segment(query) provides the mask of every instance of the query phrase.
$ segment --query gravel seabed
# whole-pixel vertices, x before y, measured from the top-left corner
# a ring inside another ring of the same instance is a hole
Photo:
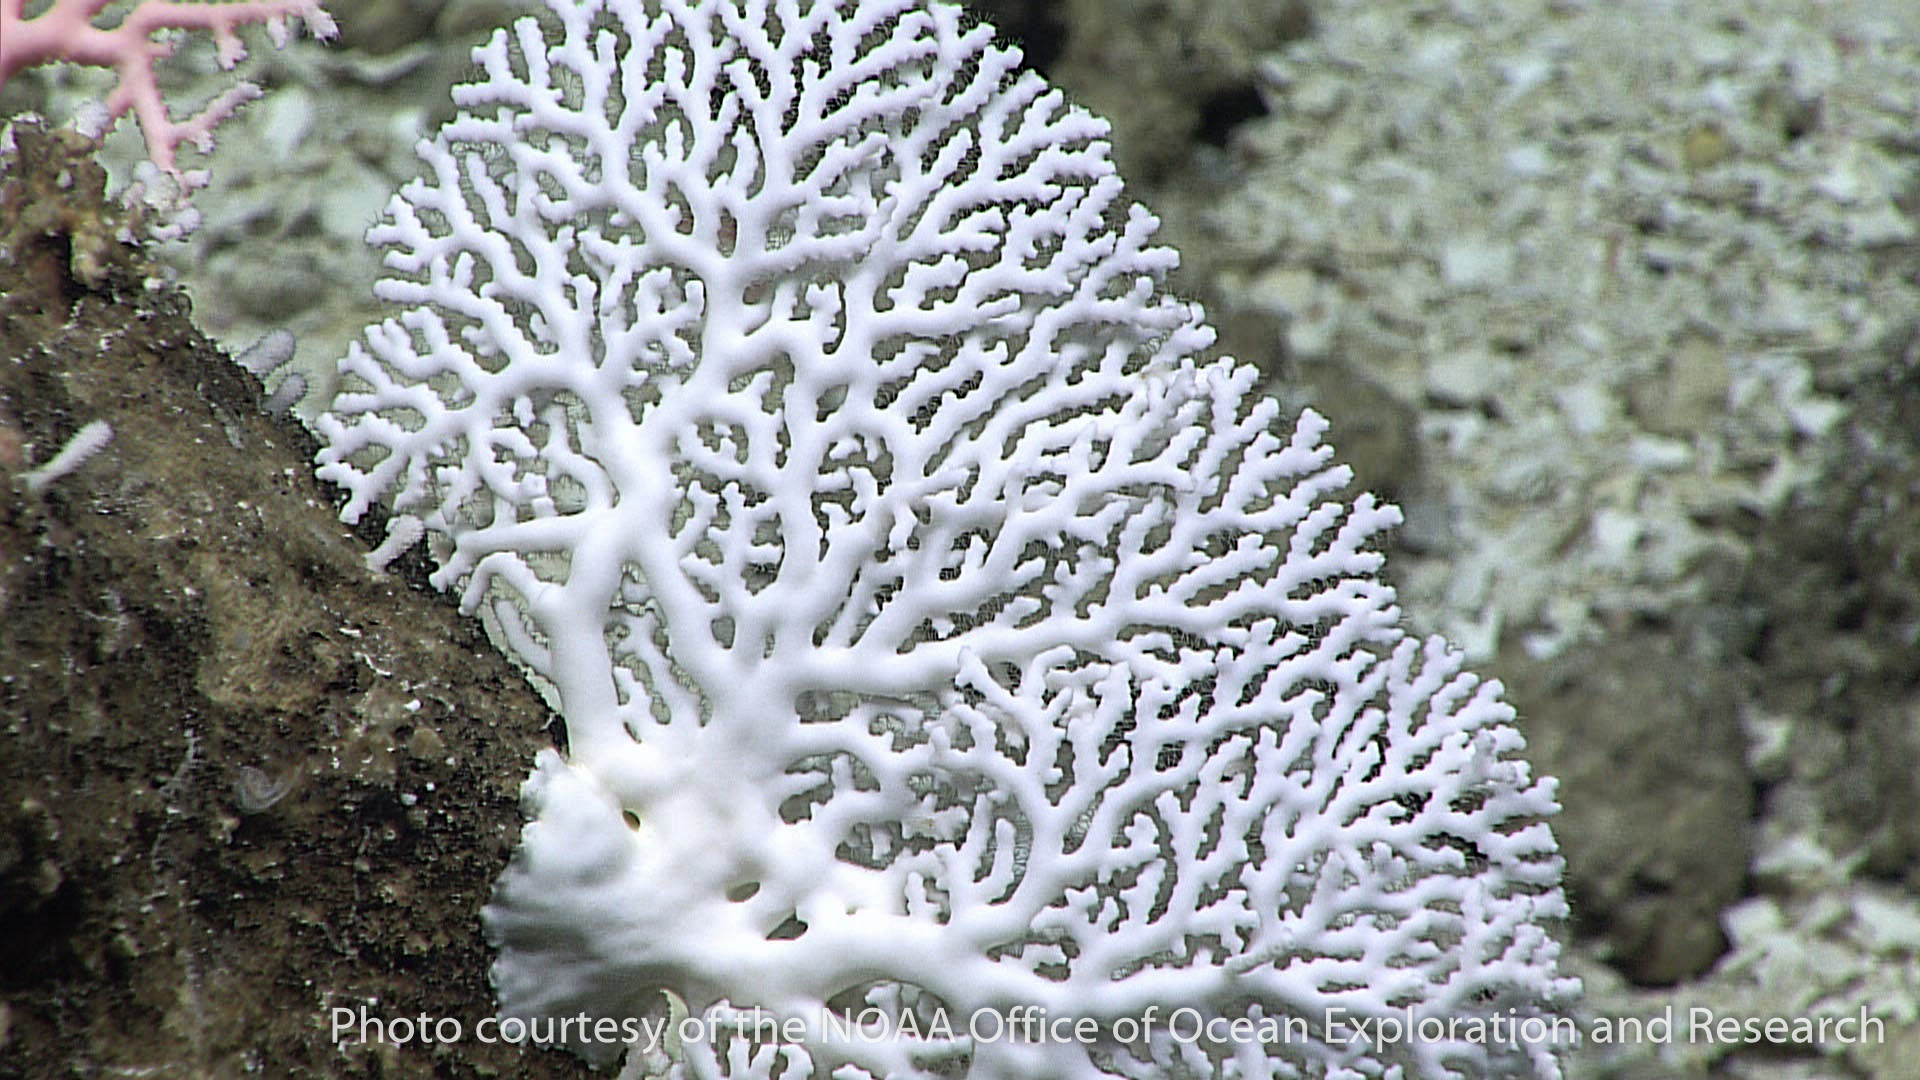
[[[1686,623],[1724,599],[1713,569],[1753,561],[1757,534],[1787,526],[1839,476],[1834,459],[1897,443],[1906,499],[1914,493],[1910,435],[1876,430],[1864,414],[1881,392],[1912,398],[1913,324],[1920,300],[1920,6],[1904,3],[1634,2],[1358,3],[1321,0],[1313,34],[1263,58],[1258,75],[1272,110],[1229,144],[1232,189],[1194,208],[1184,228],[1206,240],[1200,268],[1215,306],[1276,314],[1287,337],[1283,372],[1309,384],[1377,386],[1413,416],[1413,479],[1400,485],[1412,535],[1390,557],[1410,620],[1488,658],[1517,649],[1546,664],[1644,624]],[[1570,1064],[1571,1076],[1920,1076],[1920,911],[1911,870],[1864,874],[1856,851],[1833,847],[1806,749],[1838,719],[1819,708],[1773,712],[1764,668],[1737,695],[1750,775],[1761,788],[1747,895],[1721,913],[1730,948],[1710,970],[1672,989],[1634,989],[1588,948],[1576,951],[1590,1017],[1708,1008],[1718,1017],[1879,1016],[1885,1044],[1729,1047],[1677,1029],[1670,1043],[1589,1044]],[[1871,647],[1911,656],[1915,630],[1907,622]],[[1884,706],[1920,726],[1911,681]]]

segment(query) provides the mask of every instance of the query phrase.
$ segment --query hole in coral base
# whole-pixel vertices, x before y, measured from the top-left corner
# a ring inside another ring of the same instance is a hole
[[[792,940],[800,937],[807,931],[807,925],[794,916],[790,916],[766,936],[768,940]]]

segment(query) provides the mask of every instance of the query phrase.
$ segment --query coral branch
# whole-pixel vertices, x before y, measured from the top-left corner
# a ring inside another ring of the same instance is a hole
[[[132,111],[138,120],[152,163],[187,188],[205,182],[180,171],[176,158],[177,147],[188,141],[205,153],[212,146],[211,130],[241,104],[261,93],[252,83],[238,83],[188,119],[173,120],[156,81],[154,63],[173,54],[174,44],[154,40],[155,33],[168,29],[209,31],[214,35],[221,65],[230,70],[246,53],[236,29],[249,23],[264,23],[277,47],[290,37],[286,19],[298,16],[318,39],[329,39],[336,31],[319,0],[250,0],[234,3],[185,3],[172,0],[145,0],[110,30],[92,24],[109,0],[58,0],[46,11],[31,19],[24,18],[24,0],[0,0],[0,86],[20,71],[45,63],[61,61],[116,70],[119,81],[106,103],[110,120]]]

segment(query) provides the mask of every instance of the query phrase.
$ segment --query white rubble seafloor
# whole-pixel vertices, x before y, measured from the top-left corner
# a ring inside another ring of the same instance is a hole
[[[1161,214],[1185,264],[1178,285],[1205,302],[1232,352],[1263,365],[1289,408],[1310,403],[1334,417],[1331,443],[1408,512],[1387,564],[1415,632],[1443,632],[1509,685],[1540,767],[1566,779],[1560,819],[1579,931],[1570,966],[1588,985],[1582,1017],[1677,1015],[1881,1018],[1884,1043],[1744,1046],[1690,1038],[1583,1047],[1569,1063],[1569,1076],[1909,1077],[1920,1054],[1920,562],[1920,294],[1920,8],[1910,1],[1308,0],[1306,25],[1261,34],[1246,22],[1254,0],[1062,1],[1043,7],[1063,38],[1050,77],[1116,124],[1116,152],[1132,193]],[[223,127],[199,231],[173,252],[207,330],[239,346],[282,326],[298,335],[301,363],[321,371],[371,319],[375,256],[360,240],[395,184],[413,174],[412,141],[438,126],[473,33],[513,9],[487,0],[426,4],[330,3],[346,40],[254,52],[253,75],[270,93]],[[1210,105],[1180,99],[1196,87],[1240,86],[1260,102],[1223,137],[1165,140]],[[48,72],[10,87],[0,112],[30,105],[58,115],[98,91],[85,75]],[[189,42],[164,78],[213,65],[205,42]],[[1147,183],[1138,183],[1128,137],[1155,142]]]

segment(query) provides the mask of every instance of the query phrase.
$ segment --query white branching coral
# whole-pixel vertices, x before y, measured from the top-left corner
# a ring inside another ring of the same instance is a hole
[[[662,1067],[684,1076],[1554,1076],[1553,1042],[1518,1030],[1569,996],[1546,925],[1564,914],[1551,782],[1530,777],[1509,708],[1441,642],[1406,639],[1369,543],[1398,516],[1365,494],[1348,500],[1314,414],[1283,432],[1251,369],[1201,357],[1213,333],[1159,284],[1176,255],[1150,244],[1155,219],[1123,200],[1098,119],[1074,108],[952,6],[906,0],[556,0],[477,51],[486,79],[454,91],[464,113],[421,149],[428,173],[402,190],[370,239],[389,248],[381,296],[406,307],[341,362],[349,387],[323,419],[322,473],[350,489],[349,519],[384,500],[401,543],[424,528],[440,560],[437,582],[496,615],[513,650],[558,695],[568,754],[544,753],[525,789],[532,820],[487,912],[503,1014],[621,1019],[659,1010],[663,990],[697,1016],[758,1009],[781,1027],[686,1042]],[[1048,1016],[1061,1038],[1015,1038],[982,1016]],[[1190,1040],[1174,1014],[1248,1023]],[[620,1050],[575,1027],[568,1041],[597,1061]],[[1359,1020],[1438,1021],[1395,1039]],[[849,1034],[835,1019],[864,1012],[888,1030]]]

